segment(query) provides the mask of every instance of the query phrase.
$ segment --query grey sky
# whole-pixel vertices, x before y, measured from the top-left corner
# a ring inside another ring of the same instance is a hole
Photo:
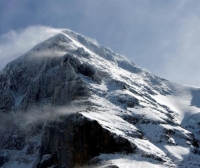
[[[28,50],[35,43],[49,37],[51,33],[46,31],[51,29],[40,26],[33,25],[41,25],[59,28],[67,28],[87,36],[96,40],[101,44],[110,48],[114,51],[126,56],[132,61],[141,67],[148,70],[154,74],[179,83],[196,86],[200,86],[200,81],[198,72],[200,71],[200,10],[200,0],[123,0],[60,0],[56,1],[44,0],[40,1],[24,0],[0,0],[0,61],[5,63],[11,60],[23,52]],[[9,46],[15,49],[14,55],[5,51],[10,51]],[[27,37],[31,43],[22,44]],[[37,37],[33,35],[34,31],[38,33]],[[17,43],[17,36],[22,40]],[[32,38],[35,40],[30,40]]]

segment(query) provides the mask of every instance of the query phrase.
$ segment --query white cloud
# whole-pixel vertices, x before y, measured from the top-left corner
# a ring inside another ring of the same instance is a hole
[[[9,62],[15,59],[23,54],[28,51],[37,44],[45,40],[58,33],[62,31],[62,29],[55,29],[50,27],[40,26],[31,26],[27,28],[19,30],[13,30],[5,34],[0,36],[0,70]]]

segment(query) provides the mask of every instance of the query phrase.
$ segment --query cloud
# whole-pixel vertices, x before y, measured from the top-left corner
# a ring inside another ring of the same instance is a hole
[[[0,36],[0,70],[9,62],[15,59],[28,51],[37,44],[45,40],[62,31],[62,29],[55,29],[50,27],[40,26],[31,26],[25,29],[15,30],[13,30],[5,34]]]
[[[66,117],[70,115],[75,114],[79,112],[84,111],[86,110],[88,106],[83,104],[85,103],[85,101],[77,100],[76,100],[65,106],[57,106],[47,105],[40,107],[31,107],[25,112],[20,113],[19,111],[16,115],[16,116],[23,120],[23,125],[25,128],[28,124],[32,124],[34,125],[44,123],[48,121],[59,121],[60,119],[60,117]],[[22,116],[19,115],[21,114]],[[20,123],[19,121],[18,123]]]
[[[0,113],[0,144],[0,149],[5,146],[3,145],[7,144],[8,140],[8,139],[16,137],[24,138],[31,135],[32,136],[36,135],[41,128],[46,124],[50,124],[56,122],[63,122],[64,120],[72,115],[79,113],[77,112],[85,111],[87,107],[89,106],[85,105],[85,101],[74,101],[69,104],[65,106],[61,106],[57,107],[51,105],[47,105],[38,107],[38,106],[31,107],[25,111],[21,112],[22,111],[4,113]]]
[[[72,101],[70,104],[63,106],[56,106],[48,105],[37,107],[39,106],[34,106],[30,107],[25,111],[21,111],[5,113],[0,113],[0,123],[1,121],[0,130],[0,141],[2,137],[2,136],[5,132],[8,133],[12,133],[15,131],[26,131],[24,132],[34,131],[31,129],[37,128],[38,125],[43,125],[44,123],[53,122],[62,122],[65,118],[83,111],[86,111],[88,107],[89,106],[84,103],[87,101],[83,100],[74,100],[76,101]]]

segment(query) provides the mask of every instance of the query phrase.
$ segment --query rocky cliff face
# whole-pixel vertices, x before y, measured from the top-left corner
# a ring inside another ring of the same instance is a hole
[[[46,41],[43,45],[35,48],[18,59],[7,65],[4,70],[1,74],[1,78],[0,85],[2,86],[1,95],[1,101],[0,107],[3,111],[15,109],[16,110],[25,110],[32,104],[42,104],[49,103],[53,105],[63,105],[72,100],[80,96],[83,96],[88,94],[85,83],[83,82],[77,74],[78,73],[77,68],[80,66],[84,66],[76,59],[71,55],[65,55],[61,57],[55,56],[50,57],[46,56],[40,56],[42,50],[43,51],[49,53],[51,50],[59,52],[61,46],[58,44],[61,42],[68,42],[68,39],[63,37],[63,35],[58,35]],[[46,46],[46,44],[51,43]],[[51,49],[49,52],[49,48]]]
[[[125,58],[83,36],[70,31],[66,30],[36,46],[31,50],[7,65],[0,73],[0,116],[1,125],[0,130],[1,138],[0,167],[36,167],[40,168],[47,167],[74,167],[89,166],[93,167],[102,166],[125,167],[133,167],[139,164],[145,167],[183,167],[183,165],[190,165],[198,167],[199,163],[198,158],[200,153],[199,148],[200,138],[198,134],[200,121],[191,116],[198,115],[199,106],[196,99],[200,90],[175,84],[155,76],[146,71],[139,68]]]
[[[93,157],[97,156],[101,153],[114,153],[116,152],[128,154],[129,153],[133,153],[136,147],[131,145],[131,143],[126,139],[122,137],[113,134],[107,130],[103,129],[101,125],[96,121],[91,121],[79,114],[68,117],[61,122],[57,122],[49,123],[49,125],[46,125],[44,129],[44,134],[43,134],[39,160],[37,167],[48,167],[52,166],[59,167],[79,167],[82,165],[87,165],[91,164],[90,161]]]

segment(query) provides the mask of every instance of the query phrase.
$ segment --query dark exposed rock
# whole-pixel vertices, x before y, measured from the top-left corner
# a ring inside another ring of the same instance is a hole
[[[118,166],[114,165],[110,165],[110,166],[105,167],[107,168],[120,168]]]
[[[129,153],[133,153],[136,148],[137,147],[124,138],[113,134],[107,130],[102,127],[97,121],[89,120],[81,115],[77,115],[70,117],[59,123],[54,122],[49,125],[45,127],[43,136],[42,141],[42,147],[40,151],[40,161],[38,165],[38,168],[44,167],[44,164],[47,164],[47,161],[41,162],[44,155],[50,154],[49,156],[48,164],[52,163],[53,164],[59,167],[71,167],[80,166],[88,163],[93,157],[97,156],[101,153],[111,153],[120,152],[128,154]]]
[[[63,63],[64,62],[68,62],[74,69],[77,74],[80,67],[81,63],[78,58],[77,58],[71,54],[66,54],[64,57]]]
[[[119,152],[132,153],[136,146],[132,147],[129,141],[119,136],[111,134],[108,130],[104,129],[97,121],[91,121],[83,117],[76,127],[74,127],[74,131],[73,142],[78,145],[74,147],[76,148],[77,153],[74,158],[75,162],[84,162],[89,158],[87,157],[91,158],[100,154],[101,153],[112,153]],[[79,155],[83,155],[80,159]]]
[[[59,167],[58,164],[59,160],[58,162],[58,159],[56,152],[55,154],[47,154],[42,157],[40,162],[37,166],[37,168],[45,168],[49,167],[58,168]]]
[[[138,123],[139,119],[139,117],[135,117],[130,115],[124,115],[123,118],[124,120],[134,125]]]
[[[147,153],[143,153],[142,156],[148,158],[152,158],[158,161],[162,162],[166,162],[167,161],[162,158],[162,157],[155,155]]]
[[[138,99],[128,94],[122,94],[114,96],[115,94],[116,93],[109,95],[107,97],[108,100],[115,104],[118,104],[124,107],[125,108],[129,107],[132,108],[136,105],[139,105],[139,103]]]
[[[84,64],[81,64],[79,68],[79,72],[84,75],[92,78],[95,74],[96,72],[94,68],[95,67],[93,67],[90,65],[86,63],[82,63]]]
[[[175,131],[171,129],[164,129],[164,131],[163,129],[164,133],[170,136],[173,135],[175,135]]]
[[[197,140],[195,139],[193,139],[192,144],[193,146],[199,148],[199,145]]]
[[[20,134],[18,135],[12,135],[5,141],[3,145],[4,147],[4,149],[17,150],[22,150],[25,144],[25,137],[20,135]]]
[[[7,156],[1,156],[0,154],[0,167],[3,166],[7,161],[8,163],[8,159],[9,160]]]
[[[90,56],[90,54],[85,51],[84,48],[80,47],[78,49],[74,51],[74,55],[75,54],[79,56],[86,57],[84,58],[89,58]]]

